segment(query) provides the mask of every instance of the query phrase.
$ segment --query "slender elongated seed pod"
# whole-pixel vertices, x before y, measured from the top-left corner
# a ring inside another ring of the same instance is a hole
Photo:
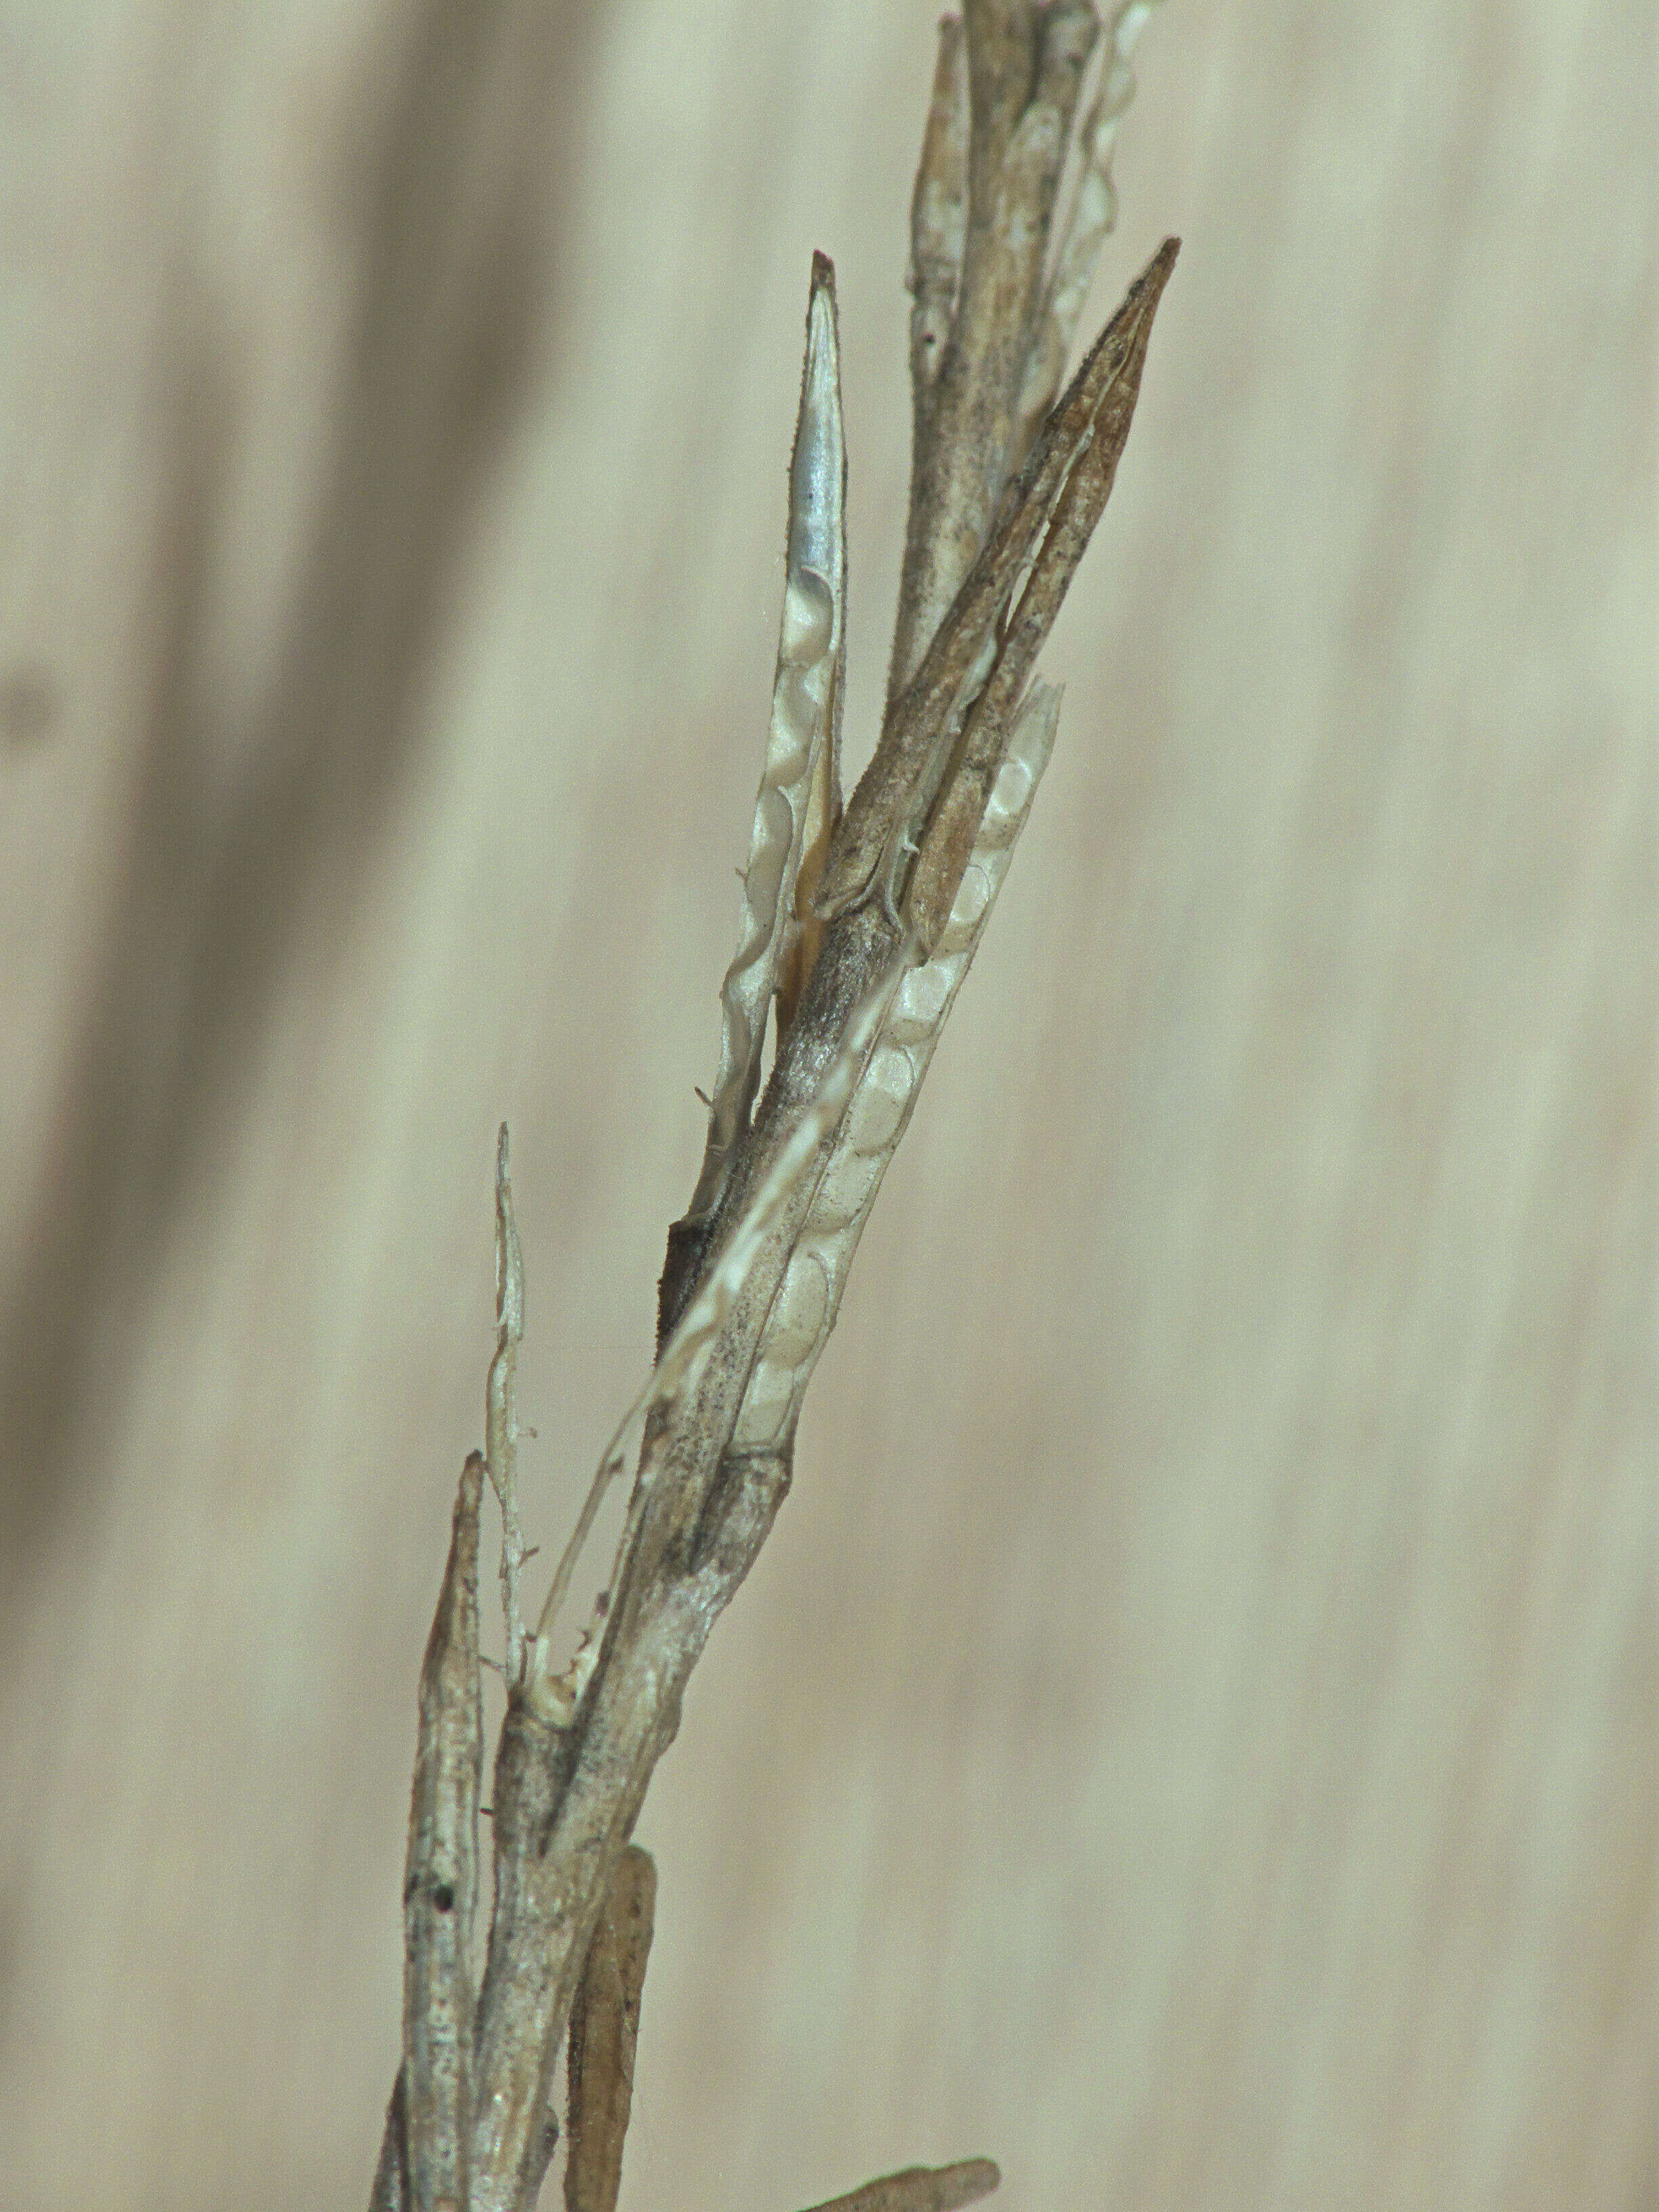
[[[502,1547],[500,1572],[506,1635],[506,1679],[511,1686],[520,1675],[525,1639],[519,1596],[519,1577],[524,1555],[516,1482],[516,1446],[519,1432],[514,1393],[517,1350],[524,1330],[523,1267],[508,1171],[508,1127],[504,1121],[498,1131],[495,1203],[497,1347],[487,1373],[485,1466],[502,1514]]]
[[[991,532],[908,686],[890,705],[875,753],[854,793],[817,890],[817,908],[828,919],[876,896],[896,915],[898,881],[947,770],[963,719],[1002,647],[998,628],[1062,495],[1079,453],[1091,441],[1101,411],[1111,404],[1127,368],[1137,377],[1145,335],[1165,278],[1171,251],[1167,244],[1131,285],[1122,304],[1094,343],[1019,471],[1006,489]]]
[[[478,1648],[477,1576],[478,1519],[484,1463],[475,1451],[465,1462],[455,1504],[450,1555],[422,1667],[419,1698],[420,1722],[406,1855],[404,2068],[411,2212],[465,2212],[472,2118],[473,1996],[470,1958],[477,1887],[477,1821],[483,1743]]]
[[[951,908],[1004,754],[1005,733],[1111,490],[1133,417],[1152,319],[1179,250],[1178,240],[1166,240],[1132,290],[1130,311],[1117,321],[1116,367],[1103,389],[1090,436],[1080,448],[1017,602],[1000,627],[994,666],[965,720],[949,780],[921,838],[904,903],[904,920],[925,951],[931,948]]]
[[[1060,389],[1073,337],[1105,240],[1115,225],[1118,202],[1110,169],[1120,124],[1136,89],[1131,55],[1150,15],[1153,0],[1121,0],[1109,24],[1097,95],[1077,135],[1078,176],[1054,250],[1037,333],[1019,400],[1020,427],[1016,461],[1028,447]]]
[[[732,1439],[735,1448],[769,1448],[793,1432],[807,1382],[835,1321],[851,1261],[883,1176],[905,1128],[935,1045],[976,947],[1052,749],[1061,697],[1058,689],[1034,683],[1018,717],[950,916],[929,958],[907,969],[891,999],[822,1171],[816,1194],[769,1313]]]
[[[597,1657],[605,1615],[600,1611],[582,1638],[576,1657],[556,1675],[550,1650],[550,1633],[579,1556],[608,1485],[623,1468],[653,1412],[672,1407],[696,1389],[705,1363],[729,1317],[762,1246],[814,1167],[825,1140],[838,1126],[853,1096],[883,1020],[914,957],[913,941],[906,938],[848,1024],[844,1042],[817,1091],[726,1238],[719,1257],[675,1328],[647,1382],[618,1425],[600,1462],[540,1615],[526,1667],[526,1698],[540,1719],[556,1727],[569,1726]],[[617,1587],[659,1460],[649,1449],[641,1458],[610,1587]]]
[[[962,19],[946,15],[939,22],[935,78],[911,207],[911,255],[906,281],[914,301],[910,320],[910,362],[917,426],[921,430],[948,337],[961,269],[966,227],[968,106]]]
[[[1018,395],[1042,291],[1054,207],[1086,61],[1099,27],[1091,0],[1056,0],[1041,9],[985,0],[965,16],[966,70],[937,74],[918,186],[951,178],[951,140],[958,132],[965,142],[963,179],[967,196],[952,301],[945,291],[942,252],[924,326],[943,336],[933,371],[916,380],[916,327],[913,320],[913,387],[916,428],[905,556],[889,681],[890,700],[908,686],[989,529],[999,497],[1014,465]],[[946,246],[945,202],[923,243],[929,254]]]
[[[819,859],[840,811],[838,767],[839,725],[844,673],[846,577],[845,465],[833,267],[827,256],[813,256],[801,397],[791,465],[785,586],[770,723],[756,804],[736,951],[723,981],[721,1055],[711,1103],[704,1160],[685,1221],[698,1223],[713,1213],[724,1187],[732,1147],[746,1128],[758,1082],[769,1007],[798,928],[795,893],[804,854],[816,842]]]

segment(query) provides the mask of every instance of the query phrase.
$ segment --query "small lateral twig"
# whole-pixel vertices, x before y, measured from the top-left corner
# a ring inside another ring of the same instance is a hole
[[[1001,2180],[998,2166],[989,2159],[972,2159],[935,2169],[910,2167],[871,2182],[811,2209],[811,2212],[955,2212],[994,2191]]]

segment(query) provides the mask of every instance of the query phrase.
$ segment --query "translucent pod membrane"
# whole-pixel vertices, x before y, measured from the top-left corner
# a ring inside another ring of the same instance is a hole
[[[733,1437],[735,1448],[762,1449],[779,1443],[797,1421],[805,1389],[834,1322],[851,1260],[883,1176],[902,1134],[937,1040],[991,910],[1052,748],[1061,697],[1057,689],[1035,683],[1023,704],[948,921],[930,958],[908,968],[875,1031],[868,1057],[842,1115],[805,1222],[767,1319]]]
[[[842,1124],[874,1044],[909,969],[914,948],[908,939],[852,1018],[841,1051],[757,1189],[750,1197],[703,1283],[675,1328],[647,1383],[619,1424],[599,1464],[537,1626],[526,1682],[526,1698],[543,1719],[560,1727],[569,1725],[596,1661],[605,1615],[602,1603],[563,1671],[553,1672],[550,1638],[578,1557],[609,1483],[629,1462],[654,1413],[667,1412],[695,1395],[709,1354],[722,1334],[761,1249],[815,1168],[827,1138]],[[617,1588],[661,1458],[667,1449],[672,1420],[659,1433],[653,1450],[641,1458],[609,1588]]]
[[[793,896],[809,824],[827,823],[838,809],[838,713],[845,653],[845,458],[833,267],[826,256],[814,255],[801,397],[791,463],[785,582],[770,723],[756,801],[735,953],[723,981],[721,1050],[702,1170],[686,1220],[696,1223],[713,1214],[725,1186],[732,1149],[746,1128],[758,1080],[769,1008],[797,928]],[[556,1674],[548,1638],[603,1497],[638,1448],[647,1419],[693,1388],[759,1249],[845,1105],[874,1023],[874,1003],[862,1008],[817,1099],[733,1229],[710,1273],[672,1335],[650,1378],[614,1435],[595,1474],[538,1622],[526,1671],[526,1694],[544,1718],[564,1726],[572,1719],[597,1657],[603,1619],[597,1614],[568,1664]],[[629,1542],[654,1468],[641,1462],[617,1565]]]
[[[1124,0],[1110,20],[1103,48],[1098,92],[1078,132],[1078,176],[1054,252],[1037,338],[1019,400],[1022,445],[1028,443],[1059,392],[1079,319],[1095,273],[1104,240],[1115,226],[1118,202],[1111,170],[1120,121],[1133,99],[1137,82],[1129,59],[1152,9],[1153,0]]]
[[[785,584],[771,717],[754,815],[735,954],[723,981],[720,1060],[712,1095],[704,1160],[686,1220],[696,1224],[712,1214],[724,1189],[731,1151],[746,1127],[758,1081],[768,1012],[793,926],[793,894],[814,789],[836,773],[837,707],[845,647],[845,463],[833,270],[825,256],[814,260],[801,398],[791,471]]]

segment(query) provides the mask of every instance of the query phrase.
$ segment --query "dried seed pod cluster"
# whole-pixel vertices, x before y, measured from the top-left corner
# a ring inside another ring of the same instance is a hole
[[[785,586],[769,731],[754,812],[737,949],[722,985],[720,1051],[702,1165],[687,1214],[672,1227],[659,1296],[657,1364],[603,1454],[533,1630],[520,1617],[514,1368],[524,1323],[523,1279],[503,1128],[496,1159],[497,1336],[486,1390],[486,1452],[468,1460],[426,1669],[408,1858],[404,2057],[387,2118],[374,2206],[463,2204],[471,2212],[529,2212],[557,2136],[549,2104],[558,2042],[572,2024],[568,2212],[614,2212],[650,1912],[651,1864],[629,1841],[653,1765],[675,1734],[684,1687],[714,1623],[754,1561],[789,1486],[803,1393],[835,1320],[855,1247],[996,896],[1054,740],[1060,695],[1034,678],[1035,663],[1112,485],[1176,241],[1155,255],[1055,405],[1072,331],[1114,210],[1109,163],[1148,0],[1121,0],[1104,38],[1091,0],[964,0],[963,21],[945,21],[911,217],[913,475],[887,704],[874,755],[842,815],[837,756],[846,646],[846,472],[832,267],[814,257],[789,495]],[[508,1702],[494,1773],[495,1895],[486,1967],[474,2002],[468,1952],[479,1791],[477,1513],[485,1472],[501,1504]],[[562,1666],[554,1642],[576,1563],[610,1484],[632,1464],[635,1477],[610,1582]],[[890,2174],[823,2212],[951,2212],[996,2185],[989,2160]],[[757,1095],[769,1018],[777,1043],[766,1092]]]
[[[487,1374],[485,1466],[502,1516],[503,1534],[500,1573],[506,1629],[505,1674],[509,1683],[516,1683],[521,1675],[525,1642],[519,1588],[524,1551],[517,1494],[516,1454],[519,1430],[514,1395],[517,1351],[524,1332],[523,1267],[508,1172],[509,1143],[507,1126],[502,1123],[498,1133],[495,1187],[495,1212],[497,1347]]]
[[[818,894],[818,910],[832,919],[878,896],[896,923],[900,878],[942,793],[951,772],[972,755],[971,716],[982,696],[994,715],[975,771],[981,805],[1028,678],[1107,497],[1130,428],[1153,319],[1179,246],[1170,239],[1156,253],[1091,350],[1023,466],[1006,488],[989,532],[912,678],[890,702],[874,757],[855,790],[826,864]],[[950,911],[947,897],[920,922],[923,938]]]

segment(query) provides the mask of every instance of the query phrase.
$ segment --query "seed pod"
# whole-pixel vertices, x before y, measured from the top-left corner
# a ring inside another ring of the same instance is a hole
[[[813,260],[801,398],[791,466],[785,586],[770,725],[755,810],[737,949],[722,985],[722,1053],[711,1103],[704,1160],[685,1221],[698,1224],[713,1214],[724,1187],[732,1149],[748,1125],[759,1078],[769,1007],[801,933],[795,892],[805,855],[811,882],[803,884],[809,905],[822,855],[840,811],[838,744],[845,654],[845,450],[841,402],[833,264],[820,253]],[[786,987],[789,1007],[799,990],[801,962],[795,961]]]
[[[807,1382],[834,1323],[851,1260],[879,1184],[901,1139],[933,1051],[1000,886],[1053,745],[1060,701],[1059,690],[1034,683],[1018,717],[951,913],[929,958],[908,969],[892,996],[824,1165],[811,1206],[768,1317],[733,1437],[734,1446],[753,1448],[776,1443],[793,1431]]]
[[[693,1393],[764,1243],[811,1175],[827,1139],[841,1124],[866,1069],[878,1034],[910,971],[914,947],[908,938],[850,1020],[842,1047],[817,1092],[727,1235],[714,1264],[671,1335],[647,1382],[617,1428],[596,1472],[538,1620],[526,1671],[526,1697],[540,1719],[556,1727],[569,1726],[596,1662],[605,1616],[601,1607],[564,1673],[553,1673],[549,1638],[580,1552],[611,1480],[622,1471],[654,1412],[668,1410]],[[616,1589],[659,1462],[649,1449],[642,1456],[610,1586]]]

